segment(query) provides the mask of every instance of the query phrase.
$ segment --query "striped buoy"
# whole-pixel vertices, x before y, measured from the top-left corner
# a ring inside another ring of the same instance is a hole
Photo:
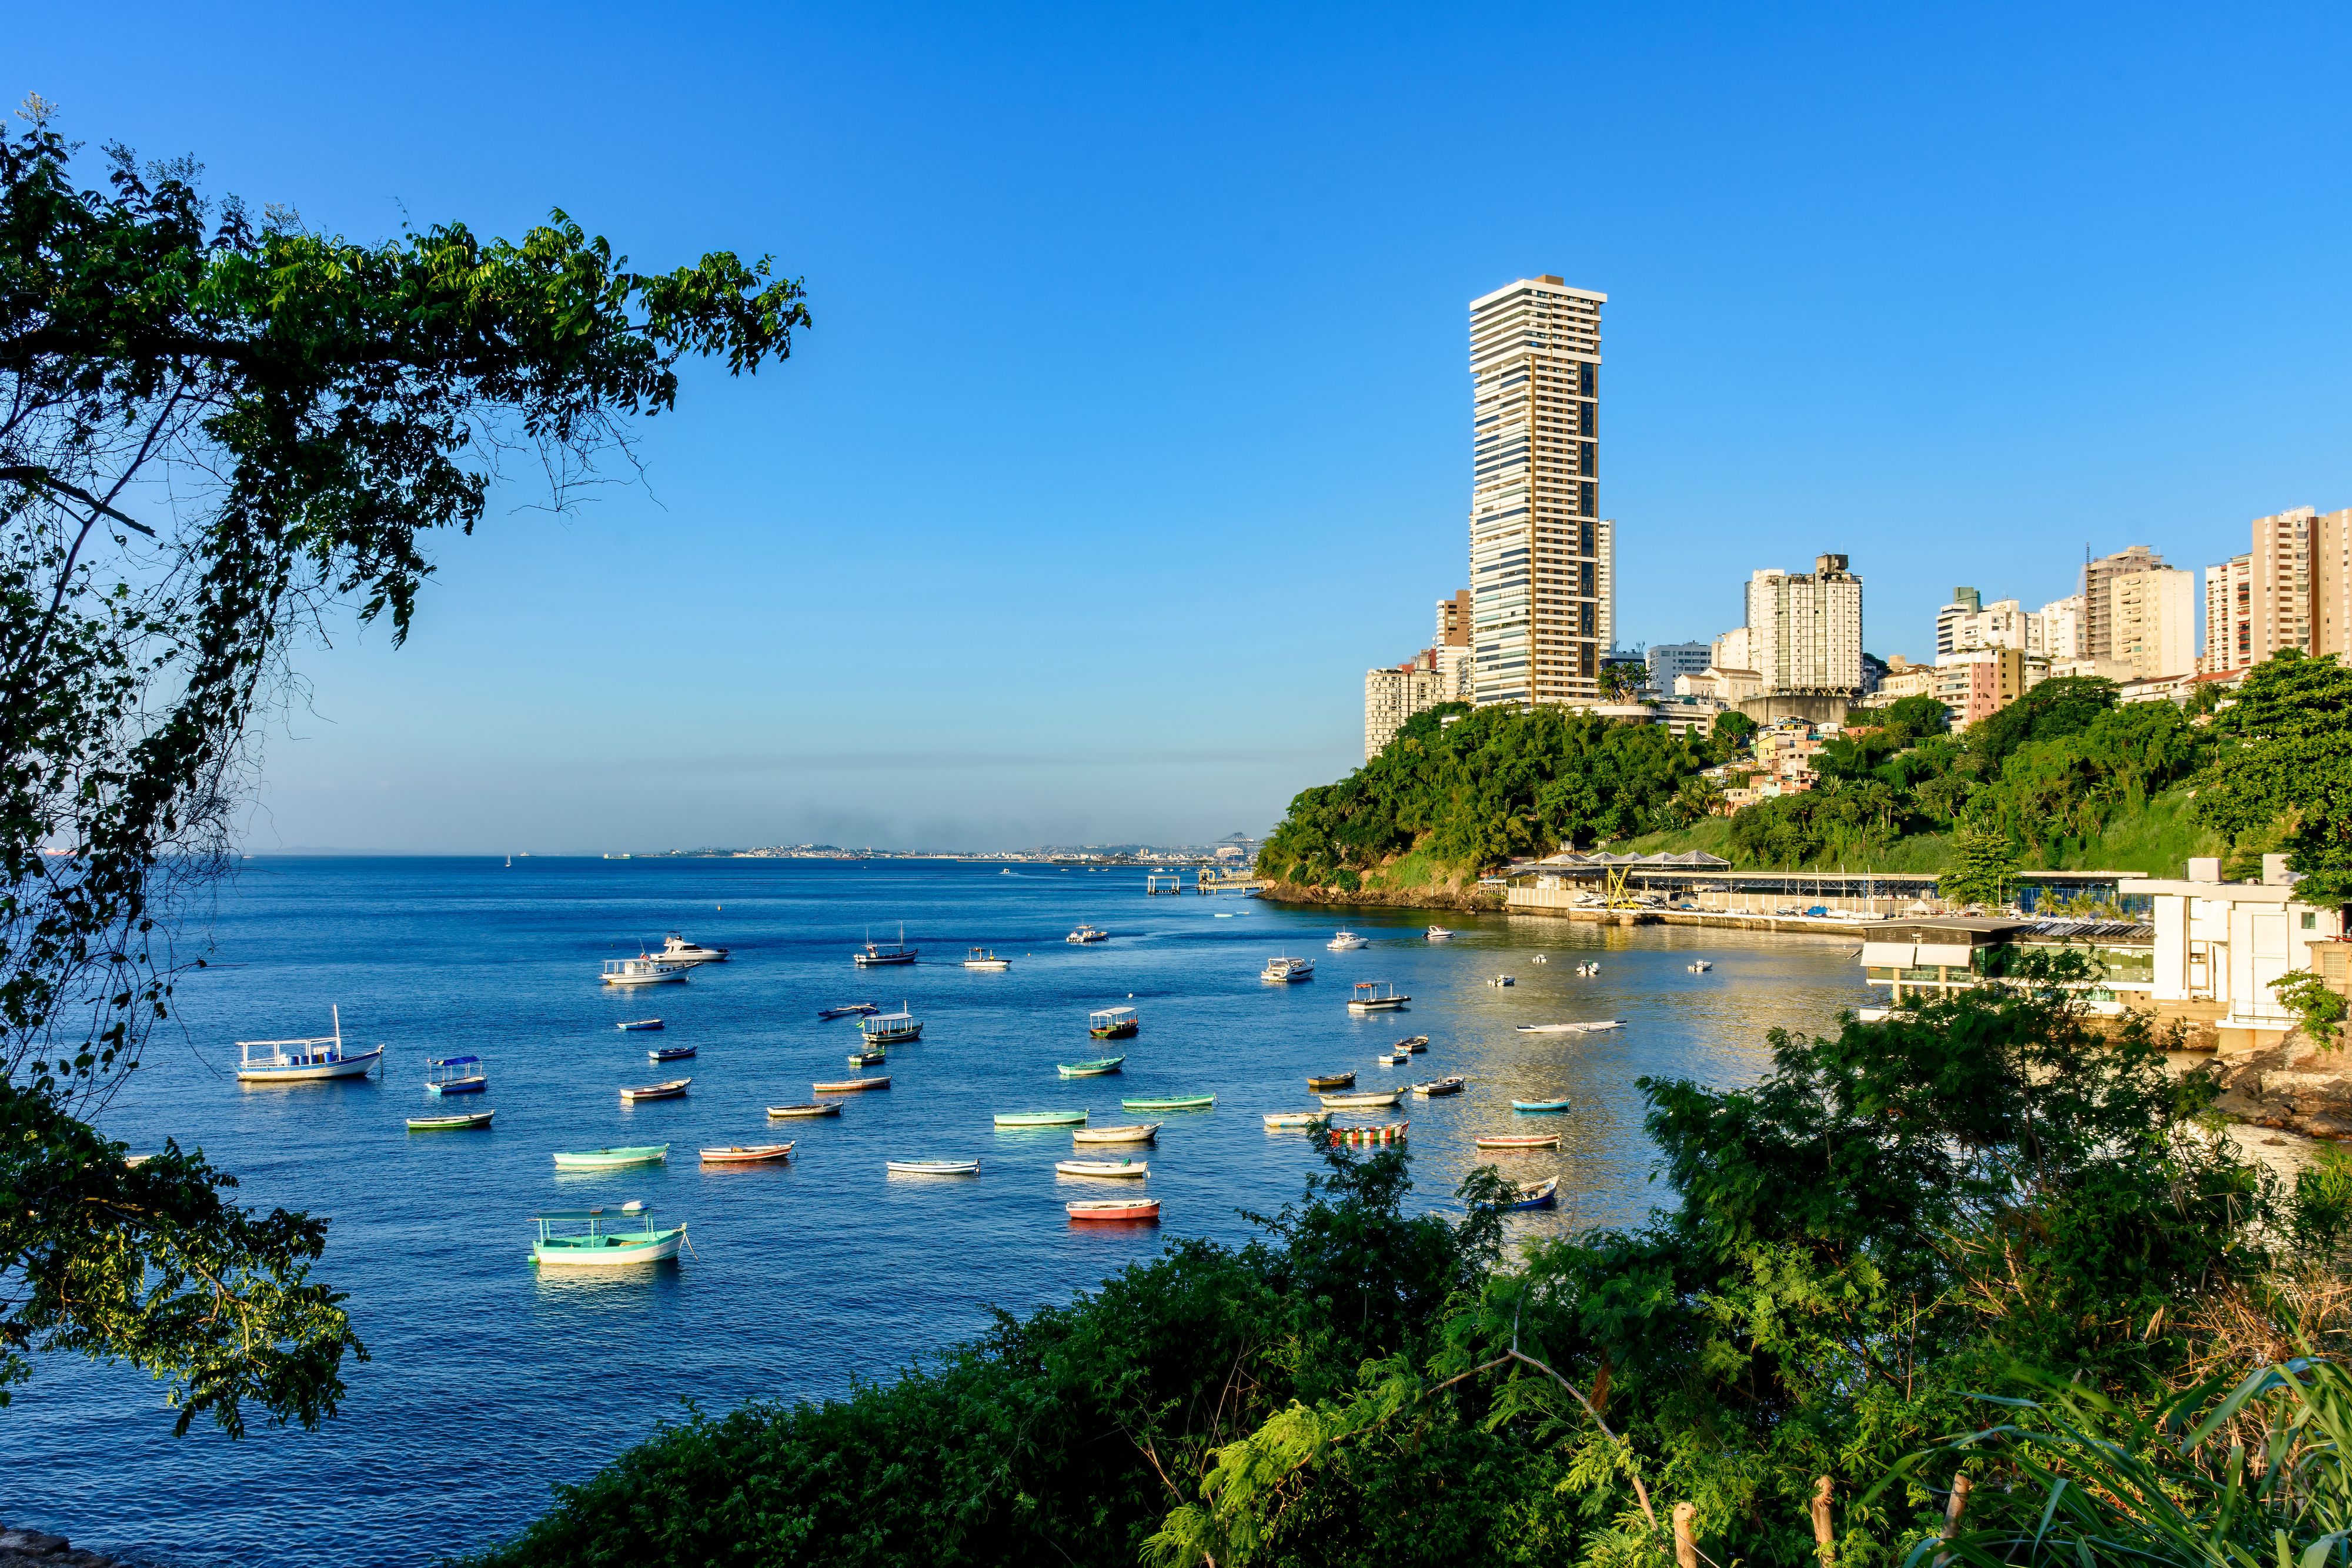
[[[1410,1123],[1397,1123],[1381,1125],[1331,1128],[1328,1134],[1331,1146],[1375,1145],[1404,1142]]]

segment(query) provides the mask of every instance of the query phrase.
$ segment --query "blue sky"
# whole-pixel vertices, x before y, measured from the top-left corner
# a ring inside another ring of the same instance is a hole
[[[2246,549],[2247,519],[2284,507],[2352,505],[2347,137],[2335,112],[2352,25],[2342,8],[1596,6],[369,7],[52,7],[11,19],[8,89],[56,99],[68,134],[203,159],[210,184],[360,238],[450,218],[510,235],[559,204],[648,267],[728,247],[805,277],[816,321],[788,364],[749,383],[690,373],[677,415],[640,430],[646,480],[555,518],[518,482],[474,539],[448,539],[409,645],[366,633],[306,656],[307,705],[273,728],[253,845],[539,852],[803,841],[958,847],[1208,837],[1270,826],[1291,795],[1360,758],[1360,673],[1424,645],[1433,602],[1466,578],[1468,299],[1538,271],[1607,293],[1604,509],[1617,517],[1622,639],[1703,639],[1736,623],[1746,574],[1839,549],[1864,577],[1870,649],[1922,655],[1953,584],[2037,603],[2070,591],[2084,551],[2145,543],[2192,568]]]

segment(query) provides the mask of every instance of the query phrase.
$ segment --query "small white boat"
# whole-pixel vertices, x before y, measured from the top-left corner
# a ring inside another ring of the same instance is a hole
[[[1072,1176],[1103,1178],[1145,1178],[1148,1175],[1148,1161],[1105,1161],[1071,1159],[1056,1162],[1055,1168],[1058,1174]]]
[[[677,933],[672,932],[666,935],[663,952],[658,956],[663,961],[691,966],[713,962],[724,962],[729,958],[730,950],[723,947],[712,947],[688,941]]]
[[[602,983],[609,986],[626,987],[685,981],[692,965],[668,962],[650,954],[642,954],[635,957],[603,961]]]
[[[1088,925],[1081,925],[1066,936],[1066,943],[1079,945],[1087,945],[1106,942],[1109,939],[1109,933]]]
[[[1488,983],[1492,988],[1507,988],[1516,986],[1515,977],[1505,974],[1496,976],[1490,979]]]
[[[1696,960],[1687,967],[1689,971],[1695,973],[1705,973],[1710,971],[1713,966],[1710,961],[1701,959]]]
[[[1350,931],[1342,930],[1337,934],[1327,946],[1328,949],[1335,952],[1359,949],[1369,946],[1367,939]]]
[[[1276,956],[1268,959],[1261,973],[1261,980],[1276,983],[1289,983],[1311,979],[1314,969],[1314,961],[1309,957]]]
[[[1622,1019],[1603,1020],[1545,1024],[1520,1024],[1516,1026],[1517,1032],[1537,1033],[1576,1033],[1606,1031],[1624,1027],[1625,1020]]]
[[[1326,1110],[1358,1110],[1392,1107],[1401,1100],[1405,1091],[1400,1090],[1320,1095],[1319,1100]]]
[[[916,1176],[977,1176],[981,1163],[974,1159],[966,1161],[928,1160],[904,1161],[886,1161],[886,1168],[890,1174]]]
[[[1435,941],[1450,938],[1454,933],[1449,929],[1438,925],[1433,925],[1424,929],[1425,939]]]
[[[1347,1005],[1351,1012],[1402,1010],[1411,1000],[1410,996],[1397,992],[1393,985],[1383,982],[1358,982]]]
[[[237,1041],[242,1060],[236,1074],[239,1082],[259,1083],[287,1083],[364,1076],[380,1063],[383,1051],[381,1046],[365,1052],[347,1053],[341,1035],[339,1004],[332,1010],[334,1031],[331,1036],[299,1040]]]
[[[975,946],[970,949],[962,967],[975,971],[1002,972],[1009,970],[1010,960],[994,956],[992,950]]]
[[[1313,1111],[1307,1112],[1272,1113],[1264,1114],[1264,1124],[1269,1131],[1305,1130],[1322,1125],[1329,1120],[1330,1111]]]
[[[531,1249],[531,1260],[540,1265],[614,1266],[662,1262],[676,1258],[687,1235],[687,1225],[659,1229],[652,1223],[650,1208],[640,1200],[623,1205],[617,1212],[597,1209],[543,1212],[534,1217],[540,1234]]]
[[[1548,964],[1548,957],[1541,954],[1536,954],[1530,961],[1537,964]]]

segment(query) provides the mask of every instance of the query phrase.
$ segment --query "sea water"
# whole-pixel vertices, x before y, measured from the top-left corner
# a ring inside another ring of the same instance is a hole
[[[131,1369],[47,1356],[0,1418],[0,1519],[160,1563],[423,1564],[512,1533],[547,1506],[551,1484],[579,1480],[693,1403],[716,1414],[744,1399],[820,1399],[897,1373],[1010,1312],[1060,1302],[1180,1235],[1240,1244],[1320,1166],[1314,1139],[1264,1130],[1264,1112],[1314,1108],[1305,1075],[1353,1070],[1360,1090],[1460,1072],[1468,1090],[1340,1121],[1409,1120],[1417,1208],[1451,1211],[1455,1186],[1484,1157],[1522,1181],[1560,1177],[1561,1209],[1511,1218],[1518,1238],[1639,1220],[1656,1197],[1638,1078],[1650,1074],[1739,1085],[1767,1070],[1772,1026],[1823,1030],[1868,997],[1850,942],[1446,913],[1451,940],[1425,940],[1426,912],[1302,909],[1234,895],[1146,897],[1143,871],[881,861],[267,858],[246,862],[210,921],[210,965],[180,984],[175,1012],[100,1124],[137,1153],[175,1138],[238,1176],[242,1202],[303,1209],[331,1221],[317,1278],[341,1291],[372,1359],[347,1363],[343,1408],[316,1433],[257,1426],[239,1443],[202,1426],[175,1440],[162,1386]],[[674,1265],[562,1275],[529,1262],[534,1213],[638,1200],[690,1227],[691,1254]],[[817,1009],[853,1001],[908,1007],[927,1025],[921,1041],[890,1049],[891,1089],[850,1096],[841,1117],[769,1121],[765,1105],[810,1100],[812,1082],[850,1077],[855,1021],[818,1021]],[[259,1089],[236,1082],[235,1040],[325,1034],[338,1005],[348,1048],[385,1047],[382,1071],[368,1080]],[[1068,1128],[995,1132],[995,1112],[1082,1108],[1100,1124],[1162,1120],[1157,1146],[1086,1152],[1150,1160],[1146,1184],[1060,1178]],[[667,930],[732,953],[680,983],[620,990],[599,984],[600,960],[656,948]],[[1062,1206],[1140,1188],[1164,1206],[1159,1226],[1075,1226]],[[556,1150],[667,1143],[667,1165],[588,1175],[555,1171]],[[487,1056],[488,1092],[436,1101],[423,1088],[427,1056]],[[787,1165],[701,1167],[700,1146],[794,1142]],[[1344,1003],[1357,980],[1389,982],[1413,998],[1405,1012],[1351,1016]],[[492,1131],[409,1134],[409,1115],[494,1106]],[[902,921],[919,964],[858,970],[850,956],[866,937],[896,943]],[[1558,1130],[1559,1152],[1479,1155],[1475,1135]],[[893,1177],[885,1160],[978,1157],[977,1178]],[[1090,1009],[1136,1007],[1140,1036],[1105,1045],[1086,1034]],[[1215,1092],[1205,1113],[1124,1113],[1121,1097]],[[689,1074],[687,1098],[624,1106],[618,1088]],[[1257,977],[1272,955],[1313,956],[1313,980],[1276,986]],[[1064,1081],[1055,1064],[1122,1051],[1121,1074]],[[1515,1024],[1624,1018],[1606,1034],[1524,1034]],[[1425,1032],[1431,1044],[1406,1067],[1379,1064],[1392,1040]],[[1566,1115],[1515,1115],[1511,1100],[1571,1099]],[[961,967],[971,945],[1012,960],[1003,974]],[[696,1046],[694,1060],[655,1067],[652,1045]],[[1370,946],[1337,954],[1323,946],[1344,925]],[[1081,922],[1110,931],[1107,944],[1065,943]],[[622,1033],[615,1022],[656,1014],[665,1032]]]

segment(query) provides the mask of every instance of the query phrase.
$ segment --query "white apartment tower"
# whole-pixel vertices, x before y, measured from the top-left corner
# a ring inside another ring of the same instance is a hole
[[[1862,690],[1863,581],[1849,571],[1847,556],[1825,553],[1816,559],[1814,572],[1798,575],[1773,568],[1754,572],[1747,590],[1747,631],[1752,668],[1762,677],[1764,692],[1855,694]]]
[[[1570,287],[1549,275],[1520,280],[1471,302],[1470,358],[1474,401],[1474,469],[1470,524],[1475,701],[1481,703],[1590,705],[1602,700],[1598,676],[1603,654],[1612,644],[1612,526],[1600,515],[1597,492],[1601,293]]]
[[[2206,674],[2227,674],[2253,664],[2252,557],[2250,552],[2204,569],[2205,616],[2204,653],[2199,668]]]

